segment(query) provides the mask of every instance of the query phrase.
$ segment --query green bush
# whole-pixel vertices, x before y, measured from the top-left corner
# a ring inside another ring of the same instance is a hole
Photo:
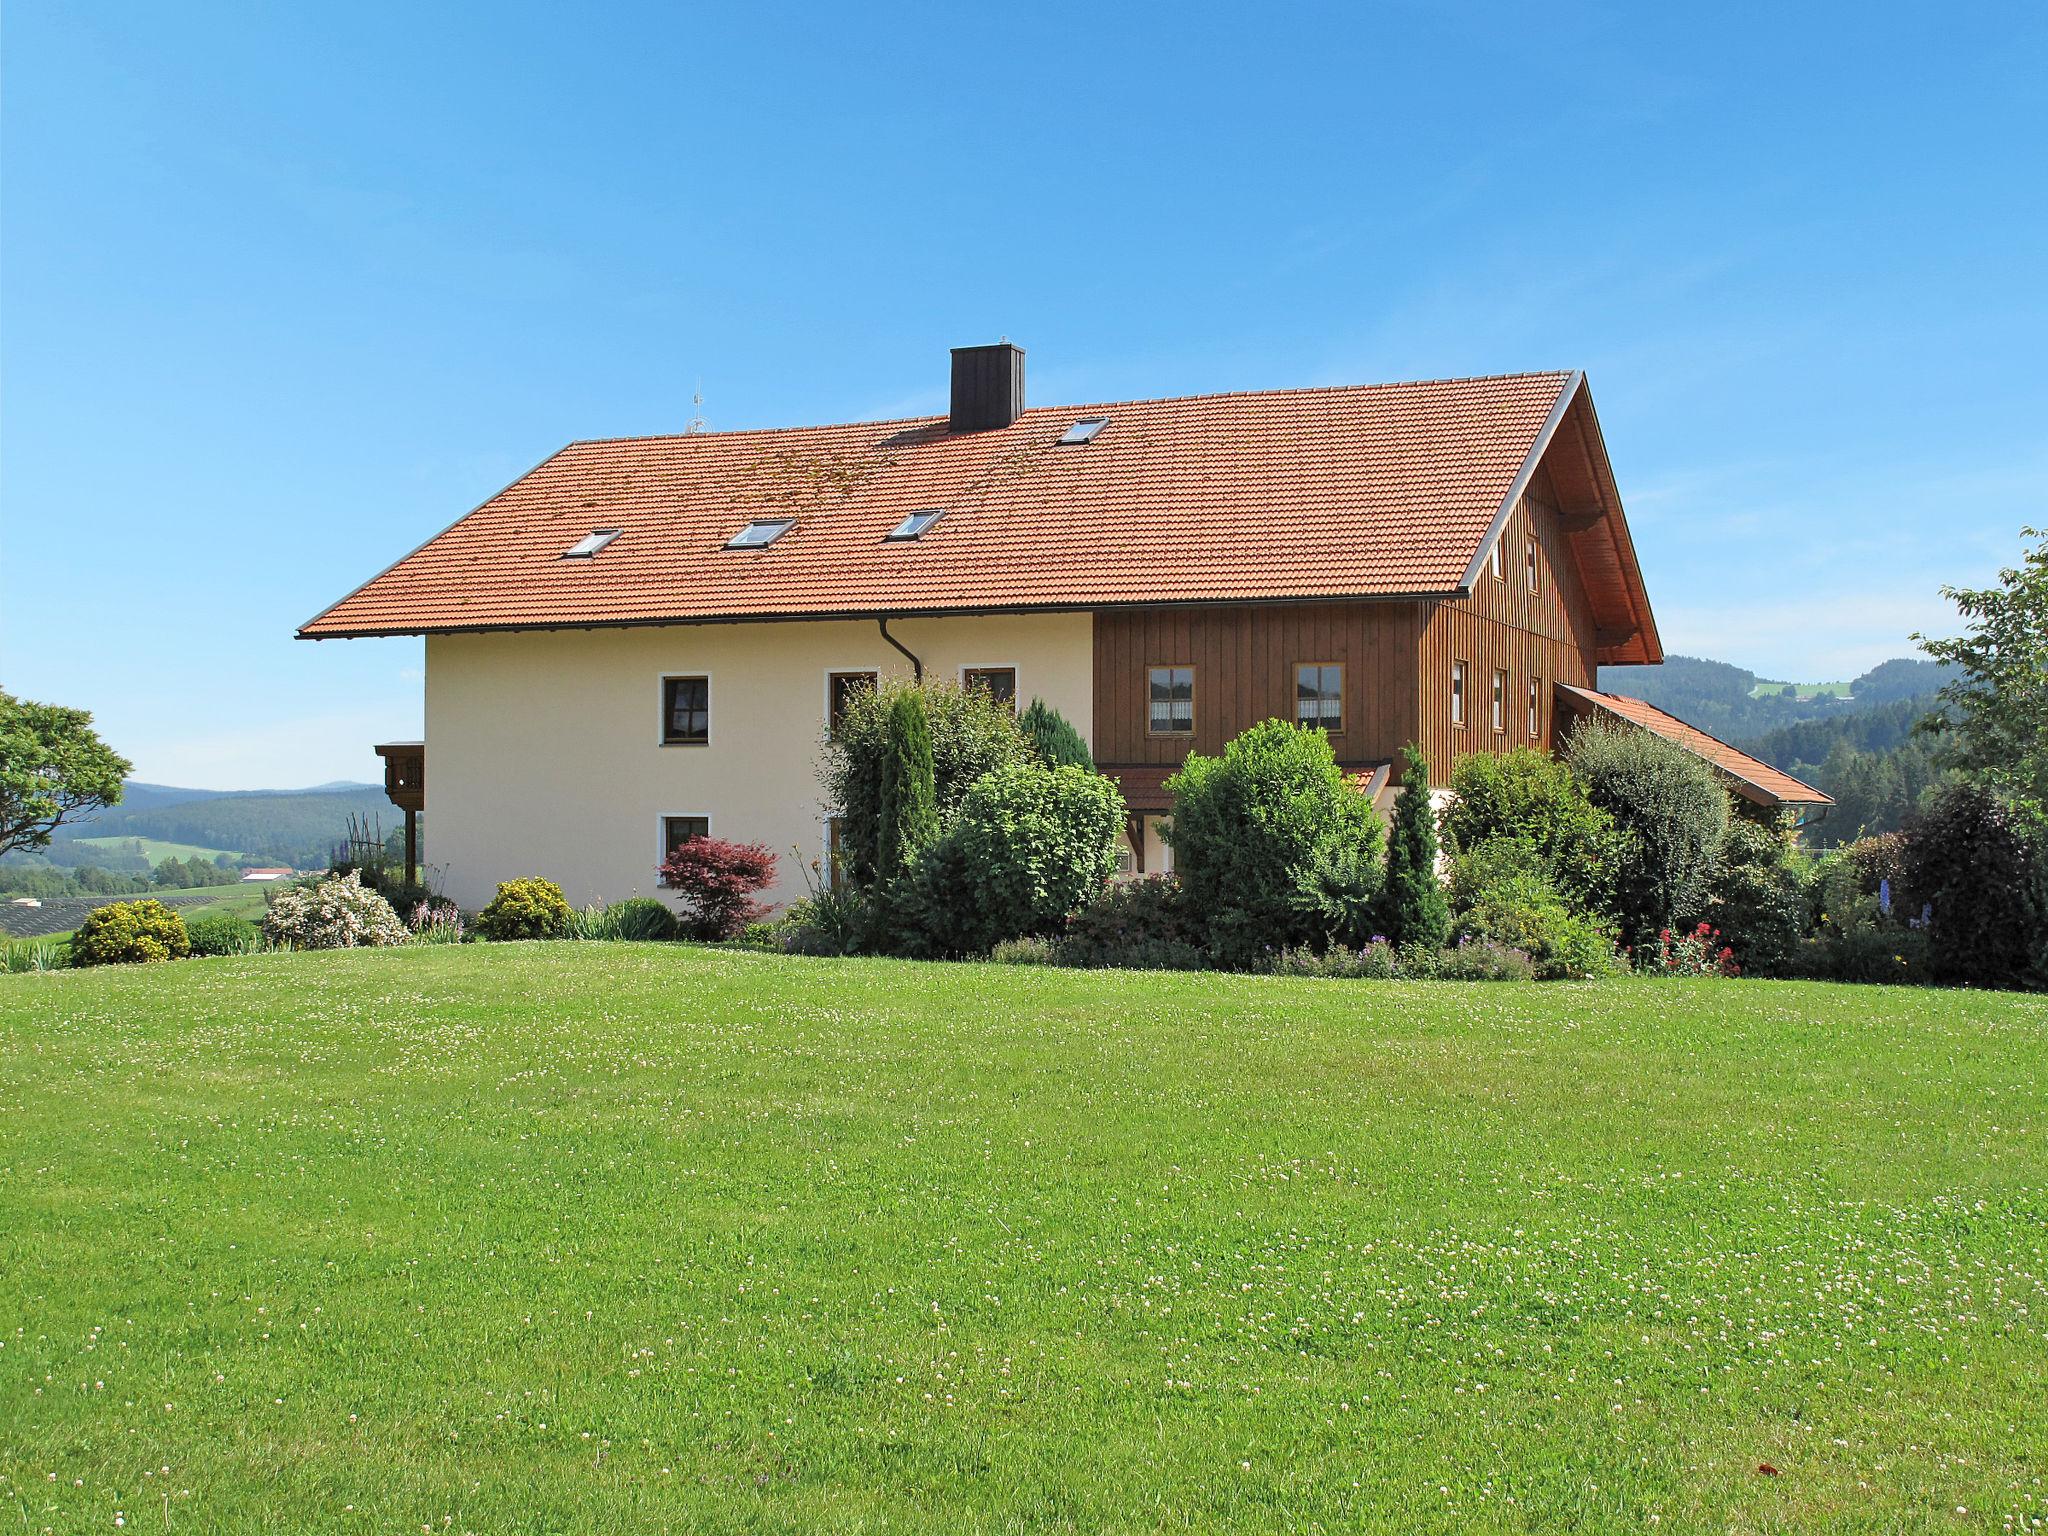
[[[809,897],[791,903],[776,926],[779,943],[785,953],[814,956],[842,956],[856,954],[871,926],[865,896],[850,888],[833,889],[828,887],[815,889]]]
[[[1166,785],[1174,798],[1172,823],[1164,830],[1206,949],[1220,965],[1238,969],[1262,969],[1285,947],[1360,940],[1372,934],[1372,900],[1354,888],[1352,906],[1333,915],[1317,912],[1303,896],[1330,869],[1355,872],[1361,859],[1376,864],[1384,836],[1370,802],[1335,764],[1327,736],[1275,719],[1253,726],[1228,744],[1220,758],[1191,755]]]
[[[191,951],[185,922],[175,910],[154,899],[114,903],[91,911],[71,938],[70,963],[79,967],[127,963],[151,963],[183,958]]]
[[[211,913],[198,915],[186,924],[191,956],[221,956],[251,953],[261,947],[262,939],[260,931],[255,924],[229,913]]]
[[[1290,949],[1282,952],[1275,967],[1275,974],[1343,979],[1393,980],[1401,974],[1395,946],[1380,938],[1357,949],[1335,944],[1321,954],[1306,948]]]
[[[907,692],[921,695],[929,733],[935,802],[940,832],[944,830],[972,782],[997,767],[1036,760],[1011,708],[982,688],[966,689],[948,682],[888,678],[876,689],[857,688],[848,696],[839,721],[822,745],[820,779],[825,801],[840,816],[841,874],[861,890],[875,884],[878,861],[884,760],[888,750],[888,724],[896,700]]]
[[[1782,976],[1795,967],[1808,916],[1808,894],[1804,877],[1783,832],[1741,816],[1731,821],[1710,892],[1709,917],[1747,975]]]
[[[1122,831],[1125,809],[1121,795],[1111,780],[1079,768],[1021,764],[1002,767],[976,781],[960,805],[950,829],[917,872],[914,921],[933,953],[980,954],[1005,939],[1056,934],[1067,917],[1097,895],[1116,872],[1115,844]]]
[[[560,887],[554,882],[533,876],[500,883],[492,900],[477,916],[474,930],[484,938],[496,941],[561,938],[569,933],[572,914]]]
[[[1092,773],[1096,771],[1096,765],[1087,743],[1076,729],[1056,710],[1035,697],[1019,717],[1018,727],[1046,767],[1073,766]]]
[[[1490,943],[1526,954],[1537,979],[1611,975],[1618,967],[1613,936],[1597,919],[1574,912],[1557,889],[1539,874],[1519,873],[1506,876],[1481,889],[1453,927],[1453,938],[1460,943]]]
[[[1535,749],[1523,747],[1504,754],[1472,753],[1458,760],[1451,774],[1453,797],[1439,817],[1446,845],[1454,857],[1468,856],[1488,845],[1508,839],[1525,846],[1534,859],[1534,872],[1542,874],[1577,912],[1600,913],[1611,909],[1614,858],[1619,834],[1610,815],[1592,803],[1584,783],[1569,764]]]
[[[1662,928],[1691,926],[1706,910],[1730,814],[1727,794],[1708,763],[1678,745],[1636,726],[1596,718],[1580,721],[1566,741],[1566,760],[1584,783],[1591,802],[1609,815],[1620,833],[1613,862],[1612,910],[1631,949],[1653,942]]]
[[[1054,966],[1061,963],[1057,948],[1052,941],[1040,936],[1030,936],[1002,941],[994,946],[988,957],[994,963],[1017,965],[1035,965]]]
[[[1200,932],[1184,888],[1174,875],[1155,875],[1112,883],[1093,900],[1071,916],[1057,947],[1062,963],[1076,967],[1157,970],[1197,970],[1206,966]]]
[[[677,918],[662,901],[650,897],[636,897],[613,904],[604,910],[612,938],[625,941],[654,942],[674,939],[678,931]]]
[[[67,968],[71,963],[68,944],[64,939],[45,937],[29,937],[0,940],[0,969],[8,973],[41,973]]]
[[[1438,849],[1435,811],[1430,800],[1429,767],[1416,745],[1404,747],[1400,794],[1396,800],[1388,842],[1385,895],[1381,905],[1381,925],[1395,944],[1434,950],[1443,946],[1450,927],[1449,909],[1436,869]]]
[[[1526,953],[1490,940],[1470,940],[1439,949],[1411,945],[1400,949],[1398,956],[1401,974],[1409,979],[1447,981],[1527,981],[1536,979],[1535,965]]]
[[[1942,788],[1926,813],[1909,828],[1905,876],[1911,901],[1928,907],[1932,977],[1944,983],[2007,987],[2038,983],[2037,958],[2044,930],[2042,871],[2038,861],[2039,829],[2032,818],[1986,785],[1962,781]]]
[[[1846,891],[1838,890],[1835,898],[1825,903],[1811,935],[1800,941],[1786,967],[1787,974],[1854,983],[1927,984],[1932,980],[1931,951],[1928,932],[1914,919],[1883,911],[1878,897],[1855,893],[1852,879]]]
[[[911,868],[939,834],[931,734],[923,694],[915,689],[901,691],[892,698],[883,753],[874,868],[878,879],[886,882]]]

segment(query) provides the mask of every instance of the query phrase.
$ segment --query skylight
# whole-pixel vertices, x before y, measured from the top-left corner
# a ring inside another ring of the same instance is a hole
[[[942,515],[942,510],[926,510],[909,514],[885,537],[889,540],[903,541],[916,539],[931,527]]]
[[[1099,416],[1080,419],[1070,426],[1058,441],[1059,445],[1082,445],[1091,442],[1109,423],[1109,417]]]
[[[794,524],[795,518],[759,519],[751,521],[724,546],[729,549],[759,549],[770,545]]]
[[[594,530],[564,552],[562,558],[590,558],[603,549],[620,535],[620,530],[607,528]]]

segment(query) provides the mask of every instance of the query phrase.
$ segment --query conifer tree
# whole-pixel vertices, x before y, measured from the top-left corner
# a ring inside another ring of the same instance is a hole
[[[1088,746],[1077,730],[1058,711],[1034,697],[1019,719],[1019,727],[1047,767],[1074,766],[1095,773],[1096,766]]]
[[[931,734],[923,693],[913,689],[900,692],[891,703],[880,785],[880,810],[877,845],[877,875],[885,880],[902,873],[936,837],[939,830]]]
[[[1396,943],[1441,948],[1449,936],[1450,919],[1447,899],[1436,873],[1438,846],[1434,810],[1430,802],[1428,765],[1417,746],[1411,744],[1403,749],[1402,789],[1395,806],[1388,848],[1384,903],[1386,935]]]

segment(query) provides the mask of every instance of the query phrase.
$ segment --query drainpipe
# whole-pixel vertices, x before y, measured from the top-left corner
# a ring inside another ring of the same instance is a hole
[[[922,661],[889,632],[889,617],[883,616],[878,619],[881,637],[911,662],[914,670],[914,679],[921,683],[923,672]]]

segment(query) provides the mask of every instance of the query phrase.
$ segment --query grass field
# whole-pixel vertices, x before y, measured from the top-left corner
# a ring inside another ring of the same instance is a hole
[[[0,980],[0,1489],[25,1531],[132,1531],[1994,1531],[2038,1528],[2048,1504],[2048,1002],[2024,997],[1727,982],[1455,987],[820,961],[674,947],[554,944],[241,958]]]
[[[79,837],[71,840],[80,846],[105,849],[109,853],[141,853],[152,866],[166,858],[190,859],[196,856],[210,863],[224,854],[231,859],[240,858],[239,852],[143,837],[125,836]]]

